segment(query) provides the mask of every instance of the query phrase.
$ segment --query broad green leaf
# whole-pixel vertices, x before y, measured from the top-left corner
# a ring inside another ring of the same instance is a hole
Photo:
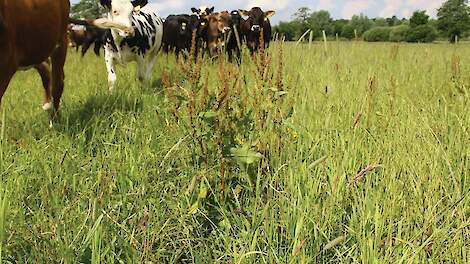
[[[201,183],[200,190],[198,197],[198,199],[202,199],[201,200],[206,198],[208,193],[208,191],[204,183]]]
[[[260,153],[252,150],[246,147],[242,147],[244,148],[232,148],[230,151],[233,158],[239,162],[245,164],[252,164],[258,161],[263,158],[263,155]]]
[[[210,112],[203,112],[199,113],[199,117],[208,119],[217,117],[218,116],[218,112],[208,111]]]
[[[189,209],[188,213],[192,215],[196,214],[198,212],[199,206],[199,201],[196,201]]]

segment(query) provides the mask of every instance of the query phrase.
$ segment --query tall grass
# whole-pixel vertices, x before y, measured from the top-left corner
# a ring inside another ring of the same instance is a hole
[[[335,42],[303,44],[273,42],[267,52],[253,58],[245,53],[240,68],[221,58],[212,62],[206,58],[197,62],[177,60],[171,55],[160,55],[152,87],[139,87],[133,67],[118,70],[117,92],[111,96],[107,93],[104,62],[91,54],[83,59],[71,51],[66,64],[66,88],[61,119],[49,130],[47,113],[41,112],[41,90],[39,77],[33,72],[17,73],[0,106],[6,113],[2,119],[0,207],[0,258],[5,263],[302,263],[338,262],[343,263],[377,263],[470,262],[470,181],[470,110],[468,106],[470,47],[466,45],[401,45]]]

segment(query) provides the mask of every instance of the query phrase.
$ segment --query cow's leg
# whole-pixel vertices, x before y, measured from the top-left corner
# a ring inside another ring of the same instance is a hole
[[[238,65],[241,65],[242,56],[241,55],[241,50],[238,48],[236,48],[236,58]]]
[[[7,69],[9,70],[4,70],[0,71],[0,103],[1,105],[2,98],[9,84],[11,79],[13,76],[15,71],[12,69]]]
[[[142,60],[138,62],[138,78],[140,83],[142,87],[148,87],[149,85],[149,67],[150,69],[149,61],[147,60]]]
[[[227,48],[228,58],[230,63],[234,62],[233,61],[233,50],[231,48]]]
[[[52,100],[50,84],[51,82],[51,77],[50,62],[49,60],[47,61],[35,66],[35,68],[38,72],[40,75],[42,82],[44,90],[44,101],[42,109],[46,111],[51,109],[52,107]]]
[[[64,85],[64,66],[66,58],[67,48],[67,41],[65,35],[59,44],[59,45],[53,53],[51,57],[52,61],[52,94],[54,107],[54,111],[53,116],[54,118],[58,115],[59,111],[61,98],[63,93]]]
[[[114,67],[114,53],[109,46],[110,45],[106,45],[105,50],[105,61],[108,74],[108,86],[109,90],[112,94],[113,90],[114,92],[116,80],[117,78]]]
[[[87,39],[82,46],[82,50],[81,55],[83,58],[85,55],[92,43]]]
[[[95,55],[99,57],[100,56],[100,52],[101,44],[99,41],[96,41],[94,44],[94,51]]]
[[[153,70],[157,57],[158,52],[154,52],[150,54],[149,53],[149,57],[138,62],[138,77],[140,82],[143,87],[150,87],[151,83],[151,79]]]

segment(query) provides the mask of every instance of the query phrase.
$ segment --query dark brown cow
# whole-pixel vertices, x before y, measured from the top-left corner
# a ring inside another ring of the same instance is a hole
[[[64,72],[63,68],[65,63],[67,48],[67,27],[70,8],[70,4],[68,0],[0,0],[0,103],[12,77],[17,70],[36,66],[38,69],[42,69],[40,65],[50,57],[52,65],[52,93],[54,108],[55,108],[54,115],[58,113],[61,97],[63,92],[64,80]]]
[[[72,27],[70,27],[68,31],[71,47],[74,47],[78,53],[79,48],[85,43],[86,37],[86,31],[83,29],[75,29]]]
[[[247,43],[248,48],[252,54],[260,48],[260,35],[263,31],[264,47],[268,47],[271,39],[271,32],[272,30],[269,18],[275,14],[275,11],[270,11],[264,12],[258,7],[254,7],[249,11],[243,10],[239,10],[239,13],[243,16],[248,18],[241,24],[242,32]]]
[[[85,20],[81,20],[70,18],[69,21],[71,24],[68,29],[69,37],[72,47],[75,47],[77,52],[80,46],[82,47],[81,54],[83,58],[90,46],[94,44],[94,52],[96,56],[100,56],[100,49],[103,48],[106,42],[106,38],[107,30],[96,27],[88,24]],[[82,25],[85,29],[74,29],[72,25]]]

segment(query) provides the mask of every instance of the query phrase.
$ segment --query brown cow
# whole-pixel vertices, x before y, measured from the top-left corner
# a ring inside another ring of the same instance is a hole
[[[211,57],[217,56],[223,49],[225,45],[224,38],[226,33],[230,32],[230,14],[226,11],[218,13],[212,13],[209,15],[202,18],[207,22],[203,31],[207,34],[206,38],[208,50]]]
[[[40,65],[50,57],[52,65],[52,94],[55,111],[54,116],[58,113],[61,97],[63,92],[64,80],[64,67],[67,49],[67,28],[70,8],[70,4],[68,0],[0,0],[0,103],[12,77],[17,70],[36,66],[37,69],[42,69]]]

